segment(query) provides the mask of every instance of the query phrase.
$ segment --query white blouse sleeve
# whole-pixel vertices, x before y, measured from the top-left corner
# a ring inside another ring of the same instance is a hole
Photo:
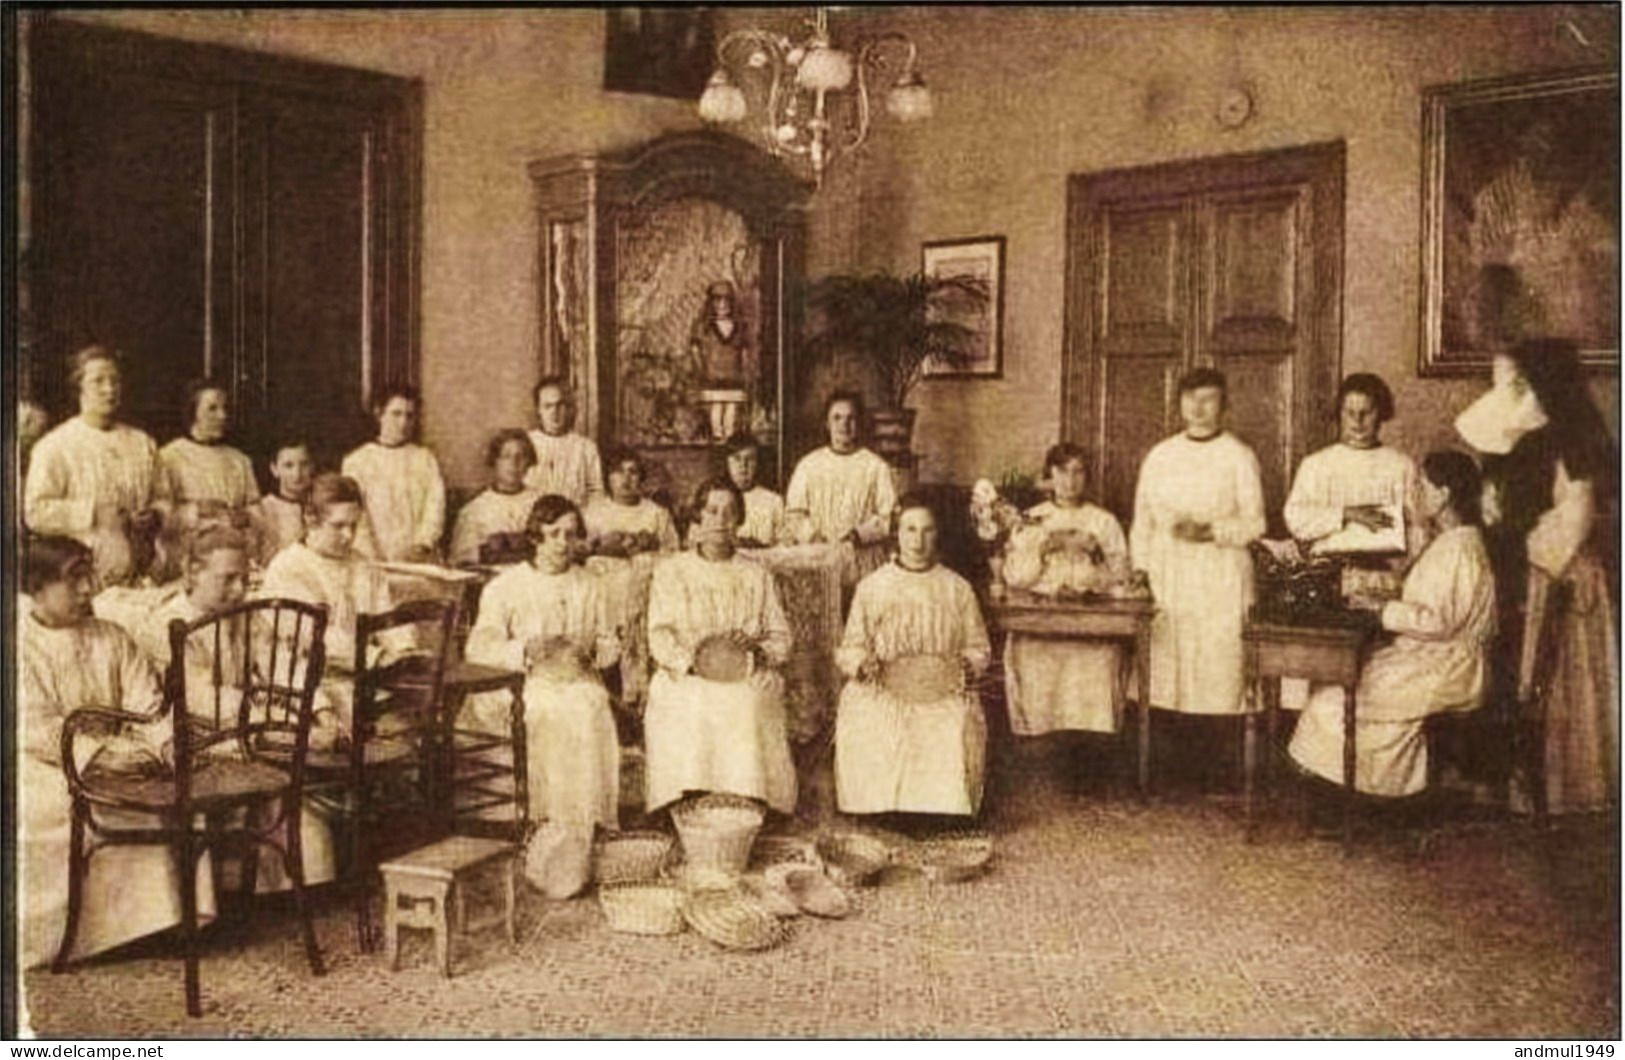
[[[762,629],[759,645],[766,660],[773,666],[782,666],[788,659],[793,643],[792,633],[779,598],[773,574],[765,569],[761,571],[764,582],[761,622]]]
[[[860,582],[855,591],[842,640],[835,653],[835,661],[840,670],[849,677],[855,678],[866,661],[871,657],[873,644],[871,591],[868,591],[870,582]]]
[[[37,444],[32,453],[25,485],[24,504],[25,521],[29,529],[40,534],[78,534],[92,530],[95,514],[95,503],[93,497],[74,497],[71,490],[72,474],[71,462],[56,441],[48,438]]]
[[[1252,541],[1262,536],[1266,528],[1260,473],[1256,456],[1249,450],[1241,454],[1235,468],[1235,486],[1237,514],[1229,518],[1216,520],[1212,527],[1215,543],[1223,547],[1244,548]]]
[[[1595,493],[1592,481],[1570,479],[1563,464],[1559,462],[1554,489],[1554,505],[1542,515],[1527,537],[1528,561],[1555,579],[1560,579],[1590,535],[1595,525]]]
[[[684,608],[682,580],[668,563],[656,567],[652,578],[648,607],[648,639],[650,654],[661,667],[678,674],[685,674],[692,668],[694,644],[690,644],[684,628]]]
[[[1301,462],[1283,510],[1284,521],[1293,537],[1302,540],[1313,541],[1330,535],[1342,529],[1344,522],[1343,506],[1332,502],[1328,478],[1319,468],[1319,463],[1312,454]]]
[[[511,670],[523,671],[525,667],[525,639],[514,635],[513,606],[505,586],[494,583],[482,593],[476,622],[470,634],[466,650],[467,658],[476,663]]]
[[[973,671],[979,674],[986,668],[991,659],[991,645],[975,594],[968,584],[961,581],[956,585],[955,604],[964,637],[962,656]]]
[[[1150,570],[1154,560],[1162,513],[1158,511],[1155,481],[1159,473],[1155,449],[1142,462],[1137,482],[1133,518],[1131,524],[1129,543],[1131,562],[1136,569]]]
[[[1006,555],[1003,571],[1003,580],[1009,586],[1020,589],[1036,584],[1042,578],[1044,563],[1043,550],[1049,535],[1047,529],[1041,526],[1024,526],[1015,530],[1006,547]]]
[[[1387,603],[1380,616],[1385,629],[1421,640],[1444,641],[1455,639],[1467,623],[1488,573],[1466,549],[1455,547],[1446,552],[1437,551],[1442,547],[1437,545],[1418,562],[1406,580],[1402,599]]]
[[[445,490],[443,478],[437,460],[432,452],[424,449],[421,473],[426,493],[425,501],[414,535],[414,543],[417,547],[437,553],[444,528],[445,510]]]

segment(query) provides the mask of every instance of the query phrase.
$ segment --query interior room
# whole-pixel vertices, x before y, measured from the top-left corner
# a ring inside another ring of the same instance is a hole
[[[1618,744],[1619,10],[1610,4],[1277,7],[37,8],[4,11],[16,149],[8,352],[8,646],[11,947],[20,963],[6,1031],[57,1038],[917,1037],[1614,1039],[1620,1037]]]

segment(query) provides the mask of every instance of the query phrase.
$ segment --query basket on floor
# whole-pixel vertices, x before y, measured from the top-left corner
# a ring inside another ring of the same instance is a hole
[[[822,867],[822,862],[817,852],[815,840],[811,837],[782,835],[764,835],[757,838],[752,850],[751,865],[764,870],[776,865],[788,863]]]
[[[941,834],[917,841],[900,854],[900,859],[919,870],[930,880],[941,883],[961,882],[978,877],[986,871],[993,854],[993,838],[986,833],[975,831],[965,831]]]
[[[817,850],[830,876],[836,883],[846,886],[859,886],[871,883],[892,862],[892,849],[880,839],[857,832],[827,833],[818,840]]]
[[[714,943],[727,949],[747,951],[763,950],[778,945],[788,938],[789,930],[781,920],[741,889],[700,891],[690,894],[682,905],[682,916],[695,931]]]
[[[823,870],[809,866],[786,863],[772,867],[765,875],[767,882],[773,889],[788,895],[799,910],[821,917],[834,919],[845,918],[851,911],[851,901],[846,892],[830,880]]]
[[[697,869],[715,870],[735,875],[743,872],[748,863],[753,842],[765,819],[765,811],[757,802],[736,796],[708,794],[679,804],[673,808],[671,815],[682,845],[687,864]]]
[[[659,878],[662,870],[669,862],[675,847],[675,838],[664,833],[652,831],[625,831],[609,835],[600,841],[595,852],[595,879],[601,884],[654,881]]]
[[[611,929],[619,932],[657,936],[677,934],[683,931],[685,922],[682,911],[684,896],[679,888],[665,884],[642,882],[623,882],[603,885],[598,890],[599,902]]]

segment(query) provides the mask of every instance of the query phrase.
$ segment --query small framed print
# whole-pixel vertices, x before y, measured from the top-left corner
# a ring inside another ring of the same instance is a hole
[[[1002,376],[1003,305],[1005,236],[986,236],[964,239],[927,242],[922,245],[922,275],[929,280],[967,279],[975,281],[975,287],[985,293],[986,297],[975,297],[948,287],[935,298],[929,312],[933,319],[950,321],[962,325],[974,334],[966,343],[967,357],[958,364],[946,365],[929,358],[922,367],[925,379],[955,378],[996,379]]]

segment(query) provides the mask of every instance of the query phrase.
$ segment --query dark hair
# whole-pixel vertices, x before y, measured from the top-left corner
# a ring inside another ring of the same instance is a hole
[[[1043,471],[1047,475],[1051,469],[1060,467],[1070,460],[1076,459],[1084,461],[1086,467],[1088,462],[1088,454],[1082,446],[1071,442],[1061,442],[1049,448],[1046,453],[1044,460]]]
[[[539,398],[542,390],[551,387],[559,389],[563,398],[573,404],[573,393],[570,384],[562,375],[551,374],[541,377],[533,388],[532,397],[533,406]]]
[[[823,410],[823,418],[827,422],[828,416],[833,407],[838,403],[844,402],[851,405],[859,422],[860,433],[866,416],[866,404],[861,393],[851,389],[838,389],[830,394],[826,399]]]
[[[1350,393],[1360,393],[1368,397],[1375,407],[1379,425],[1392,419],[1395,414],[1394,398],[1388,385],[1377,375],[1363,372],[1349,375],[1340,383],[1333,409],[1334,419],[1341,416],[1344,400]]]
[[[697,520],[711,493],[720,491],[727,492],[731,497],[735,507],[736,517],[735,526],[742,524],[745,516],[745,503],[742,491],[725,475],[714,475],[701,482],[696,489],[692,497],[691,510],[692,517]]]
[[[569,514],[575,514],[579,523],[583,520],[578,506],[566,497],[556,494],[546,494],[537,499],[533,504],[528,514],[525,529],[526,536],[533,542],[540,541],[543,529]]]
[[[420,392],[413,386],[403,383],[391,383],[386,385],[375,394],[371,403],[371,410],[375,418],[381,416],[391,401],[397,398],[403,398],[412,402],[415,409],[420,409],[422,405]]]
[[[637,466],[640,476],[647,476],[647,466],[641,456],[632,448],[619,445],[612,445],[603,450],[601,467],[605,487],[607,488],[610,474],[619,469],[622,463],[631,462]]]
[[[1223,396],[1226,404],[1228,403],[1228,388],[1226,376],[1217,369],[1206,367],[1197,367],[1186,372],[1180,377],[1177,391],[1181,394],[1203,388],[1217,388]]]
[[[68,358],[70,383],[75,392],[81,387],[84,374],[90,364],[99,360],[112,362],[122,375],[124,364],[123,354],[111,347],[100,344],[93,344],[82,348]]]
[[[1428,481],[1439,487],[1449,489],[1449,503],[1462,522],[1475,527],[1482,524],[1482,477],[1477,465],[1471,457],[1456,451],[1440,450],[1428,453],[1422,464],[1422,470]]]
[[[94,565],[93,553],[89,547],[74,539],[60,536],[34,536],[28,540],[23,572],[24,591],[32,595],[69,577],[71,568],[81,563]]]
[[[191,536],[187,549],[188,566],[200,565],[214,552],[227,550],[243,552],[247,556],[251,551],[248,539],[242,532],[227,526],[211,526]]]
[[[507,443],[515,441],[522,443],[524,452],[528,456],[529,466],[534,467],[538,461],[536,450],[526,431],[519,428],[506,428],[493,434],[486,445],[485,460],[486,467],[494,467]]]
[[[760,451],[762,444],[750,431],[736,431],[725,439],[719,446],[719,455],[724,458],[747,449]]]
[[[210,391],[218,391],[225,395],[229,404],[231,395],[229,387],[221,381],[210,377],[204,377],[191,380],[185,386],[186,399],[182,427],[183,434],[189,434],[196,421],[198,406],[203,394]]]
[[[282,451],[294,448],[302,448],[306,450],[307,455],[314,456],[310,443],[302,433],[290,433],[276,439],[268,449],[267,466],[273,466]]]
[[[355,479],[335,472],[327,472],[315,476],[305,502],[304,513],[307,519],[319,519],[329,506],[342,503],[362,504],[362,491]]]
[[[1521,343],[1509,353],[1528,382],[1549,422],[1551,433],[1568,474],[1577,480],[1590,480],[1614,466],[1614,459],[1607,425],[1590,398],[1580,366],[1577,344],[1566,339],[1536,339]]]
[[[911,510],[922,509],[932,514],[933,522],[940,528],[942,521],[937,505],[926,494],[912,490],[901,497],[890,515],[889,521],[891,534],[895,538],[898,532],[902,515]]]

